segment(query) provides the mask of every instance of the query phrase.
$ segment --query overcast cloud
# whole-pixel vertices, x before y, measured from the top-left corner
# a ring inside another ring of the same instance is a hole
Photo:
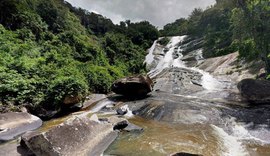
[[[206,7],[214,4],[216,0],[65,0],[73,5],[90,11],[98,13],[111,19],[115,23],[129,19],[134,22],[144,20],[150,21],[152,24],[161,28],[166,24],[174,21],[182,17],[187,17],[191,12],[194,8],[199,7],[204,9]]]

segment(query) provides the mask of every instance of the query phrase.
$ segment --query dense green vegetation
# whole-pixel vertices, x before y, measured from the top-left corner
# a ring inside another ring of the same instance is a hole
[[[258,56],[265,62],[266,71],[270,74],[270,35],[270,0],[248,0],[244,1],[242,0],[238,0],[238,7],[233,10],[232,22],[234,35],[233,39],[238,45],[240,55],[244,57],[251,58]]]
[[[75,8],[63,0],[48,0],[44,1],[40,0],[2,0],[0,3],[0,112],[17,109],[21,106],[25,106],[34,112],[45,110],[49,110],[53,111],[61,109],[64,98],[70,95],[84,97],[91,92],[104,93],[109,93],[111,84],[114,80],[121,77],[133,74],[144,72],[143,62],[145,54],[145,49],[149,47],[159,34],[158,30],[148,22],[131,23],[130,21],[123,22],[119,25],[115,25],[108,19],[96,14],[87,12],[86,10]]]
[[[270,73],[269,45],[270,35],[270,4],[269,0],[216,0],[216,4],[204,10],[196,8],[187,19],[181,18],[172,23],[166,25],[163,30],[160,31],[162,36],[185,35],[189,35],[195,38],[204,38],[203,53],[205,57],[211,57],[224,55],[232,52],[239,51],[240,56],[249,60],[253,60],[259,57],[265,62],[267,72]]]

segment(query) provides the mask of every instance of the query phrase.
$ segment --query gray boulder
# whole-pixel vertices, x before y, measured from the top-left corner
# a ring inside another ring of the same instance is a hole
[[[22,138],[21,145],[25,146],[31,150],[35,155],[43,156],[52,155],[60,155],[69,156],[78,155],[82,156],[95,155],[101,155],[116,138],[118,135],[118,131],[114,131],[115,126],[120,124],[125,119],[115,118],[109,118],[105,121],[96,121],[96,117],[88,117],[88,113],[87,115],[82,115],[71,118],[65,122],[44,132],[29,132],[23,135]]]
[[[259,80],[249,79],[245,79],[241,81],[240,81],[237,86],[242,96],[243,97],[247,99],[250,103],[255,104],[269,104],[270,102],[270,81],[266,80]]]
[[[153,83],[151,79],[147,76],[144,76],[140,75],[138,76],[134,76],[121,79],[114,82],[112,86],[112,91],[118,94],[120,94],[126,96],[141,96],[146,95],[150,92],[152,91],[152,87]]]
[[[8,113],[0,114],[0,142],[11,140],[15,138],[17,136],[26,132],[27,131],[33,130],[39,128],[42,124],[42,120],[37,117],[26,112],[12,112]]]

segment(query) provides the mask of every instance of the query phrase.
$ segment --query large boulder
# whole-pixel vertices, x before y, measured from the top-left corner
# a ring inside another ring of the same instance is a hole
[[[21,145],[28,148],[36,155],[42,156],[53,155],[62,155],[69,156],[78,155],[82,156],[91,155],[101,155],[107,148],[116,138],[118,134],[118,131],[116,127],[120,123],[125,122],[125,119],[117,118],[110,118],[102,121],[98,119],[96,115],[92,115],[92,117],[88,117],[88,113],[84,115],[79,115],[71,118],[65,122],[61,124],[43,132],[35,131],[37,132],[29,132],[23,135],[22,138]]]
[[[249,79],[245,79],[241,81],[240,81],[237,86],[242,96],[247,99],[250,103],[257,104],[266,104],[270,103],[270,81],[266,80],[259,80]]]
[[[39,128],[42,124],[42,120],[37,117],[26,112],[12,112],[8,113],[0,114],[0,142],[11,140],[15,138],[17,136],[28,131],[33,130]]]
[[[114,82],[112,86],[112,91],[118,94],[120,94],[126,96],[142,96],[147,95],[150,91],[151,93],[152,89],[153,82],[148,76],[144,76],[141,75],[137,76],[133,76],[125,78],[123,78]]]

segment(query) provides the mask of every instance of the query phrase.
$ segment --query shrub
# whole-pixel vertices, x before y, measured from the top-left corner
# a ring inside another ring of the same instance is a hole
[[[84,99],[87,94],[88,88],[87,84],[80,76],[76,75],[73,75],[69,76],[58,76],[54,81],[53,80],[49,86],[47,95],[46,96],[46,103],[44,106],[45,108],[53,110],[60,108],[61,108],[61,104],[63,103],[64,98],[68,95],[78,96]],[[48,104],[49,102],[49,106]]]

